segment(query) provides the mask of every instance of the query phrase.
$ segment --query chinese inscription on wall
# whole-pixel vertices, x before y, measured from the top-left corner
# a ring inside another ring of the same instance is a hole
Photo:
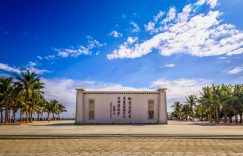
[[[127,96],[119,97],[121,96],[117,97],[116,102],[114,103],[111,102],[110,105],[110,116],[111,120],[113,118],[124,118],[124,119],[128,118],[132,118],[132,97],[125,97]]]

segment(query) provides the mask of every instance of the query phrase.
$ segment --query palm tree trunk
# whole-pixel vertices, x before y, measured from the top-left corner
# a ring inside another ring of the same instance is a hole
[[[15,117],[16,111],[13,111],[13,123],[15,123]]]
[[[28,110],[27,108],[25,112],[26,114],[26,123],[28,123]]]
[[[3,108],[1,106],[0,110],[1,114],[1,123],[3,123]]]
[[[194,122],[195,115],[194,114],[194,106],[192,104],[191,108],[192,106],[192,121]]]
[[[11,122],[11,110],[9,110],[8,115],[8,122]]]
[[[214,107],[210,106],[210,123],[213,123],[213,108]]]
[[[40,115],[41,114],[37,113],[37,120],[40,121]]]
[[[58,112],[58,120],[60,120],[60,117]]]
[[[240,110],[240,115],[239,113],[240,119],[240,123],[242,123],[242,112]]]
[[[238,115],[235,111],[234,116],[235,114],[235,122],[237,125],[238,121]]]
[[[188,111],[186,111],[186,121],[188,121]]]
[[[32,123],[33,113],[32,109],[30,112],[30,123]]]
[[[217,107],[217,113],[218,111],[217,118],[217,122],[219,125],[220,119],[219,114],[220,116],[219,107],[218,105]]]
[[[9,108],[5,107],[5,123],[9,122],[8,121],[8,109]]]
[[[49,120],[49,117],[50,113],[48,111],[48,115],[47,120]]]
[[[216,108],[216,123],[219,124],[219,111],[217,105]]]
[[[10,123],[11,121],[11,110],[9,110],[8,117]]]
[[[215,108],[214,117],[214,122],[217,123],[217,108]]]
[[[230,118],[230,123],[234,122],[232,120],[232,116],[230,114],[229,120]]]
[[[226,125],[227,121],[227,113],[225,109],[224,114],[224,122]]]
[[[210,123],[214,122],[213,121],[213,115],[211,110],[210,112]]]
[[[42,110],[40,119],[42,120],[43,118],[43,112]]]
[[[54,112],[53,114],[53,121],[54,119]]]
[[[20,122],[22,122],[22,115],[23,111],[22,113],[22,107],[20,110]]]

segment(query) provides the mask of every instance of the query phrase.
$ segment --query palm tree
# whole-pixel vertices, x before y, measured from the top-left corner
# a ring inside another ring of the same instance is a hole
[[[4,84],[3,86],[4,79],[2,78],[0,78],[0,112],[1,116],[0,114],[1,119],[1,123],[3,123],[3,117],[4,105],[3,101],[4,97],[3,95],[4,89]]]
[[[50,101],[52,109],[52,111],[51,111],[53,115],[53,119],[52,117],[53,121],[55,118],[55,114],[57,114],[59,107],[59,102],[55,99],[51,101]]]
[[[22,100],[19,95],[20,89],[21,88],[19,88],[15,85],[13,85],[13,89],[11,93],[11,106],[13,118],[13,122],[15,122],[15,120],[16,114],[19,109],[21,105],[21,100]]]
[[[44,84],[40,82],[40,77],[36,77],[38,76],[33,72],[30,72],[28,69],[26,72],[20,71],[21,75],[20,76],[15,74],[16,75],[14,75],[17,80],[16,84],[20,89],[21,87],[21,94],[24,95],[24,99],[26,106],[25,110],[26,114],[26,123],[28,123],[28,119],[29,115],[28,113],[30,112],[30,122],[32,122],[32,118],[34,107],[36,95],[44,93],[40,90],[43,88],[44,88]]]
[[[0,95],[1,99],[1,104],[4,106],[5,110],[5,123],[9,122],[10,120],[9,116],[10,114],[11,97],[13,89],[12,79],[11,77],[9,78],[2,78],[0,81],[0,85],[1,91]]]
[[[43,96],[42,96],[37,99],[39,100],[35,102],[37,102],[35,106],[34,107],[34,112],[38,113],[37,114],[37,119],[39,122],[41,118],[42,119],[43,114],[45,107],[46,101]]]
[[[209,119],[212,124],[213,118],[213,114],[214,110],[211,99],[212,94],[211,93],[211,88],[207,86],[205,87],[203,87],[201,92],[200,93],[201,96],[200,97],[198,100],[198,102],[202,105],[203,105],[207,120]]]
[[[45,108],[45,113],[46,111],[48,115],[47,118],[49,121],[50,117],[50,113],[54,112],[53,111],[53,107],[52,102],[46,102],[45,106],[44,110]]]
[[[15,117],[17,112],[19,111],[20,117],[20,122],[22,122],[22,116],[25,112],[26,119],[26,123],[28,123],[28,119],[32,123],[33,114],[37,113],[37,118],[39,121],[41,116],[41,120],[45,111],[48,113],[48,118],[49,120],[49,114],[53,112],[53,119],[55,118],[55,114],[57,114],[59,120],[61,113],[66,111],[64,106],[60,104],[57,100],[52,100],[51,102],[47,102],[43,96],[42,88],[44,88],[44,84],[40,82],[40,78],[33,72],[28,70],[24,72],[20,70],[20,75],[13,75],[16,79],[14,81],[12,77],[8,78],[0,78],[0,111],[1,123],[5,118],[5,124],[11,121],[15,122],[16,118]],[[3,117],[3,113],[5,113],[5,117]],[[11,118],[12,115],[13,121]]]
[[[30,119],[34,118],[33,117],[33,113],[35,112],[35,107],[38,106],[40,107],[43,97],[42,95],[42,91],[38,90],[37,90],[33,92],[33,95],[31,100],[30,111]]]
[[[182,110],[180,111],[182,111],[184,115],[184,119],[187,121],[188,121],[188,117],[190,112],[190,106],[188,104],[184,104],[183,106],[182,104]]]
[[[28,119],[29,115],[28,113],[30,112],[30,122],[32,122],[32,116],[34,108],[35,101],[34,101],[37,95],[44,93],[40,90],[43,88],[44,88],[44,84],[40,82],[40,77],[36,77],[38,76],[33,72],[31,72],[28,70],[25,72],[21,71],[20,74],[21,72],[20,76],[15,74],[16,75],[14,75],[17,80],[16,84],[20,89],[21,87],[21,94],[24,95],[24,99],[26,106],[25,110],[26,114],[26,123],[28,123]]]
[[[180,120],[181,119],[182,111],[181,113],[182,106],[178,100],[177,103],[176,101],[172,107],[173,109],[174,107],[174,111],[172,113],[173,118],[177,119],[175,120]]]
[[[227,123],[227,119],[228,115],[231,111],[234,111],[234,108],[231,101],[232,99],[232,86],[221,85],[220,90],[220,100],[223,113],[224,121],[224,123]]]
[[[3,123],[3,118],[4,104],[2,102],[2,97],[0,97],[0,116],[1,120],[0,118],[1,121],[0,122]]]
[[[195,95],[190,95],[186,97],[186,102],[184,103],[186,103],[190,106],[192,114],[192,120],[193,122],[195,117],[194,112],[194,108],[196,104],[197,100],[197,96]]]
[[[238,85],[235,85],[233,88],[232,94],[231,101],[235,110],[234,109],[235,121],[237,124],[238,120],[238,113],[240,117],[240,123],[242,123],[242,119],[243,107],[243,91],[242,86]]]
[[[215,121],[218,125],[220,121],[219,115],[220,113],[220,109],[222,106],[222,94],[221,94],[222,92],[221,87],[219,85],[215,85],[213,84],[211,88],[212,90],[212,96],[211,101],[214,107],[215,111],[215,117],[216,115]]]
[[[65,106],[63,106],[63,105],[59,103],[57,108],[57,112],[56,110],[58,117],[59,121],[60,119],[60,115],[59,117],[60,113],[66,112]]]
[[[24,95],[20,92],[19,92],[17,100],[17,103],[19,108],[20,122],[22,122],[23,118],[22,117],[25,110],[26,112],[26,108],[28,108],[28,106],[26,102],[25,104],[25,99]]]
[[[201,121],[203,121],[205,116],[204,105],[200,104],[198,104],[197,106],[196,104],[195,111],[195,117],[199,119]]]
[[[214,85],[214,84],[211,86],[207,86],[202,88],[202,90],[198,99],[195,95],[189,95],[186,99],[186,104],[188,105],[182,105],[181,106],[179,102],[176,102],[174,106],[173,104],[174,109],[172,113],[171,113],[174,118],[179,118],[180,113],[184,114],[182,115],[186,120],[188,111],[187,107],[190,106],[190,108],[189,112],[192,113],[193,121],[195,117],[200,120],[204,120],[205,117],[207,122],[209,119],[212,124],[214,118],[216,124],[220,123],[220,116],[223,115],[224,119],[224,123],[227,123],[227,118],[229,117],[230,124],[232,122],[232,118],[234,115],[235,119],[235,122],[238,123],[238,115],[240,118],[240,123],[242,123],[243,117],[243,85],[233,85],[235,86],[227,85]],[[198,103],[197,105],[195,104]],[[194,108],[195,105],[195,110]]]

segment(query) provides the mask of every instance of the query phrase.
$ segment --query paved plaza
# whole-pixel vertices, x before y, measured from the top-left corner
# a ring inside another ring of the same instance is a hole
[[[32,156],[39,155],[47,156],[58,155],[124,155],[188,155],[243,155],[243,140],[235,140],[213,139],[174,139],[152,138],[90,138],[88,139],[29,139],[25,140],[21,139],[17,140],[0,140],[0,155],[4,155],[8,156],[13,155],[17,155],[21,156],[28,155]]]
[[[238,155],[243,155],[243,126],[239,125],[221,125],[217,126],[204,123],[178,122],[174,121],[170,121],[168,125],[73,125],[74,121],[52,121],[49,123],[45,121],[43,122],[35,122],[31,124],[13,125],[0,125],[0,155],[46,155],[50,156],[55,155]]]
[[[39,122],[35,122],[31,124],[13,125],[0,125],[0,136],[13,135],[59,135],[57,136],[66,135],[71,135],[75,136],[82,135],[110,135],[108,134],[115,135],[127,135],[131,134],[138,135],[156,135],[167,136],[171,135],[178,136],[222,136],[243,136],[243,125],[232,125],[228,126],[222,125],[218,126],[214,125],[209,125],[205,123],[180,122],[175,121],[171,121],[167,124],[157,125],[75,125],[73,120],[69,121],[52,121],[49,123],[46,121]]]

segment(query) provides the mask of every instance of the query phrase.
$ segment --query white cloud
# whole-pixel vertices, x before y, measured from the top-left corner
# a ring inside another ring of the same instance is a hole
[[[154,15],[153,20],[148,23],[149,24],[144,25],[146,31],[150,31],[153,30],[157,22],[164,16],[164,12],[163,11],[159,11],[159,12],[155,17]]]
[[[243,48],[239,48],[239,49],[232,50],[231,52],[227,53],[227,55],[231,55],[242,54],[243,52]]]
[[[138,43],[138,42],[128,46],[124,46],[124,43],[120,45],[117,49],[114,49],[112,53],[107,56],[109,59],[122,58],[135,58],[140,57],[149,53],[156,50],[163,56],[169,56],[174,54],[178,54],[182,53],[200,57],[207,56],[229,55],[242,54],[243,52],[243,32],[239,30],[232,24],[222,23],[221,17],[223,13],[209,9],[207,13],[196,14],[192,11],[196,4],[186,5],[183,9],[183,11],[174,16],[175,10],[171,12],[171,19],[168,12],[166,19],[166,21],[171,21],[165,24],[161,24],[157,27],[150,26],[150,27],[146,29],[150,29],[150,32],[157,32],[151,38]],[[215,3],[218,1],[211,1],[201,1],[202,4],[208,4],[211,8],[215,7]]]
[[[148,87],[138,88],[128,86],[124,86],[119,84],[100,82],[89,80],[82,80],[84,81],[62,78],[64,79],[42,79],[45,84],[45,90],[44,88],[45,96],[48,100],[56,99],[66,106],[68,111],[65,115],[69,117],[75,114],[76,96],[76,90],[74,89],[81,87],[85,89],[90,91],[94,90],[111,91],[122,91],[127,90],[131,91],[142,90],[156,90],[161,87],[165,87],[167,88],[168,110],[175,101],[179,101],[184,102],[186,96],[190,94],[198,94],[202,87],[211,83],[211,81],[200,79],[180,79],[172,80],[160,79],[151,83]]]
[[[217,0],[208,0],[207,3],[208,4],[210,5],[210,8],[212,8],[216,7],[217,4]]]
[[[34,73],[38,74],[51,73],[51,71],[44,69],[39,69],[32,67],[28,69],[32,72],[36,72]]]
[[[115,38],[119,38],[123,36],[122,34],[114,30],[112,31],[111,32],[109,35]]]
[[[236,67],[230,68],[227,72],[227,74],[232,75],[238,74],[242,72],[243,70],[243,66],[238,66],[240,67]]]
[[[45,56],[37,56],[38,59],[43,60],[47,60],[47,61],[55,59],[57,57],[67,58],[68,57],[77,57],[81,55],[91,55],[93,50],[97,50],[102,47],[106,46],[106,43],[102,43],[95,39],[91,36],[86,36],[87,42],[85,45],[80,45],[75,47],[71,46],[70,48],[54,48],[54,51],[58,53],[56,54],[52,54]],[[98,52],[94,53],[97,54],[97,53]]]
[[[36,57],[41,60],[43,59],[43,57],[39,56]]]
[[[135,32],[139,32],[140,30],[139,26],[133,21],[130,22],[130,24],[134,27],[130,29],[132,30],[130,31]]]
[[[165,24],[175,19],[176,15],[176,9],[177,8],[174,7],[170,8],[166,18],[162,20],[161,24]]]
[[[167,100],[168,106],[168,110],[170,110],[170,106],[172,106],[175,101],[185,102],[185,97],[191,94],[199,95],[199,91],[201,91],[202,87],[206,86],[211,84],[211,81],[202,79],[185,79],[181,78],[181,79],[172,80],[168,80],[164,79],[157,80],[151,83],[151,87],[158,88],[161,86],[167,88],[167,96],[168,102]]]
[[[36,62],[30,61],[29,62],[27,66],[29,67],[33,67],[37,65]]]
[[[205,2],[205,0],[199,0],[194,4],[197,5],[203,5]]]
[[[222,57],[218,57],[218,59],[217,63],[227,63],[228,64],[232,62],[229,58],[225,56],[220,56]]]
[[[26,67],[27,70],[28,68],[31,72],[35,72],[37,74],[51,73],[51,71],[44,69],[40,69],[36,68],[37,64],[36,62],[30,61],[29,61]]]
[[[57,99],[67,108],[68,112],[63,116],[68,117],[73,117],[73,114],[75,114],[76,102],[76,88],[81,87],[85,88],[85,90],[102,90],[106,91],[125,90],[149,90],[145,88],[126,87],[119,84],[106,83],[87,80],[80,81],[71,79],[67,79],[63,78],[65,79],[43,79],[44,84],[45,82],[45,87],[43,91],[46,93],[44,95],[47,100]]]
[[[169,68],[175,67],[175,64],[168,64],[164,65],[164,67]]]
[[[12,67],[7,64],[1,63],[0,64],[0,69],[5,71],[10,72],[20,73],[20,69],[16,67]]]
[[[138,38],[136,37],[128,37],[127,42],[127,43],[132,44],[138,40]]]
[[[28,69],[32,72],[36,72],[34,73],[39,74],[50,73],[51,71],[43,69],[38,69],[34,67],[36,64],[33,64],[35,63],[30,61],[26,68],[26,69],[21,69],[18,67],[12,67],[7,64],[0,63],[0,69],[8,72],[20,73],[20,69],[21,70],[25,71],[24,70]]]
[[[75,104],[76,100],[75,95],[75,83],[73,80],[67,79],[43,79],[43,83],[45,84],[45,88],[43,89],[45,98],[50,101],[51,100],[56,99],[60,101],[67,109],[68,113],[68,117],[73,117],[73,115],[75,112]],[[66,115],[65,113],[64,116]]]
[[[194,4],[197,5],[201,5],[205,4],[209,5],[211,9],[215,8],[217,4],[217,0],[197,0],[199,1]]]
[[[58,53],[57,55],[63,58],[70,57],[77,57],[81,55],[89,55],[91,54],[93,49],[98,49],[106,45],[105,43],[101,43],[92,37],[90,36],[86,36],[87,40],[87,44],[86,46],[82,45],[79,46],[75,48],[74,47],[63,49],[56,49],[54,50]]]
[[[129,45],[130,46],[138,40],[138,38],[136,37],[128,37],[127,41],[123,43],[123,44],[119,46],[119,51],[115,52],[112,54],[107,55],[108,60],[109,59],[112,59],[118,56],[115,55],[119,53],[119,55],[120,58],[125,58],[127,55],[128,54],[130,53],[129,49]],[[135,58],[136,57],[136,53],[133,57]],[[120,51],[124,51],[122,53],[118,52]]]
[[[44,60],[52,60],[57,56],[53,55],[48,55],[42,58],[46,59]]]
[[[224,56],[223,56],[222,56],[217,59],[223,60],[228,58]]]
[[[155,25],[155,23],[154,22],[150,22],[146,25],[144,25],[146,31],[149,31],[154,29]]]
[[[88,41],[87,40],[88,44],[85,46],[90,50],[91,50],[95,48],[100,48],[107,45],[105,44],[107,43],[102,43],[95,39],[91,36],[86,36],[86,37]]]
[[[56,49],[57,53],[58,51],[58,56],[65,58],[70,56],[73,57],[79,57],[77,56],[84,54],[82,55],[87,55],[91,54],[90,50],[87,48],[81,45],[82,46],[77,47],[79,48],[67,49]]]

